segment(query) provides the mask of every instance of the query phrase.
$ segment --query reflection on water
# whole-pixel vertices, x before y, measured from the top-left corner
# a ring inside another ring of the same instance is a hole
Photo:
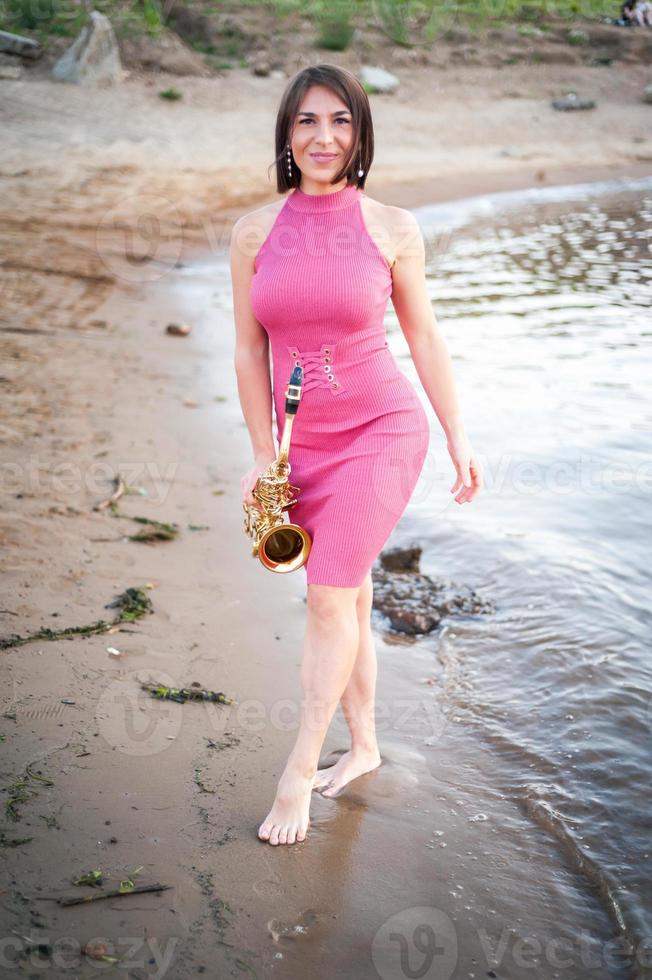
[[[558,201],[531,202],[521,211],[494,212],[450,232],[434,227],[435,209],[425,209],[419,217],[438,245],[429,252],[428,284],[436,314],[453,356],[469,435],[483,463],[487,489],[471,506],[441,508],[453,474],[435,419],[430,460],[402,526],[404,537],[424,543],[423,571],[463,581],[497,602],[496,615],[451,621],[431,644],[444,668],[441,709],[447,719],[432,751],[438,768],[448,756],[467,761],[463,787],[450,773],[451,792],[483,801],[488,820],[498,799],[512,802],[533,829],[530,869],[533,879],[545,877],[542,862],[551,860],[533,841],[546,838],[555,845],[560,920],[585,901],[603,914],[601,941],[587,958],[558,969],[542,960],[534,968],[497,976],[648,976],[652,964],[651,813],[651,644],[650,515],[652,408],[648,387],[651,374],[652,180],[648,187]],[[390,318],[391,343],[404,372],[416,379],[397,321]],[[507,817],[494,840],[496,857],[509,857],[518,849]],[[609,964],[604,944],[611,938],[619,943]],[[535,898],[530,885],[522,897],[525,909]]]
[[[520,980],[617,980],[652,976],[650,749],[650,542],[650,309],[652,179],[625,189],[577,189],[487,197],[418,211],[428,238],[428,287],[454,362],[469,434],[483,464],[487,488],[471,505],[457,506],[448,491],[454,476],[440,428],[427,401],[390,306],[387,323],[391,349],[419,392],[433,423],[431,450],[415,493],[392,543],[422,542],[422,571],[468,585],[495,602],[496,613],[446,620],[440,630],[416,642],[390,634],[374,612],[378,654],[377,725],[384,765],[358,780],[338,800],[314,799],[309,837],[300,850],[266,855],[270,880],[252,888],[251,870],[243,867],[237,905],[247,909],[245,938],[261,952],[261,976],[401,980],[406,977]],[[251,461],[233,374],[232,304],[228,264],[214,262],[180,270],[175,280],[188,308],[209,312],[194,337],[201,372],[229,398],[215,407],[215,421],[242,450],[242,471]],[[263,583],[278,596],[278,634],[306,592],[301,575]],[[321,760],[326,765],[349,745],[341,712],[336,713]],[[297,669],[298,650],[279,654],[279,669]],[[279,745],[279,762],[286,758],[276,729],[264,733]],[[243,584],[233,581],[234,601]]]

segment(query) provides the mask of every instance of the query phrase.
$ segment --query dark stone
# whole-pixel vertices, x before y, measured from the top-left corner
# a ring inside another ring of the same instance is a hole
[[[394,548],[382,553],[372,571],[373,589],[373,606],[389,619],[391,628],[400,633],[411,635],[428,634],[437,628],[446,615],[473,615],[495,611],[493,603],[482,598],[472,589],[449,582],[437,581],[419,571],[419,562],[422,549],[418,546],[404,548]]]
[[[584,99],[580,99],[575,96],[568,96],[568,97],[556,99],[552,101],[552,106],[557,110],[563,111],[576,110],[585,110],[595,108],[595,102],[592,100]]]
[[[422,549],[419,545],[402,548],[396,547],[383,551],[380,556],[380,561],[383,568],[388,571],[411,572],[419,572]]]

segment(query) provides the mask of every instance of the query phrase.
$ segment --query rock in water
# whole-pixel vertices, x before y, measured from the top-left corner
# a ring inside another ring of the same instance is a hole
[[[480,597],[473,589],[447,582],[437,581],[419,571],[421,549],[418,545],[413,547],[388,549],[379,556],[378,567],[373,568],[373,608],[378,609],[389,619],[392,629],[405,634],[414,635],[430,633],[438,627],[443,617],[449,615],[474,615],[496,611],[493,603]]]
[[[110,20],[103,14],[94,10],[90,14],[90,19],[71,46],[53,66],[52,75],[57,80],[95,86],[106,86],[122,81],[123,73],[118,46]]]

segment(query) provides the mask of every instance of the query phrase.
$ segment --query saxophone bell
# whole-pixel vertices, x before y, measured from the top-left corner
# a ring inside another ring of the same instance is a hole
[[[243,508],[245,512],[244,530],[252,539],[252,557],[257,556],[266,569],[281,573],[289,572],[301,567],[308,558],[312,542],[308,533],[298,524],[284,522],[284,513],[297,503],[296,495],[301,491],[288,480],[291,469],[288,457],[292,424],[297,411],[301,396],[302,368],[296,365],[286,389],[284,429],[277,459],[258,477],[252,492],[256,505],[249,505],[243,500]]]

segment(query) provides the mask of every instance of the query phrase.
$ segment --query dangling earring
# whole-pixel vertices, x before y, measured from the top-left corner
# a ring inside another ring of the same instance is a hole
[[[360,157],[359,164],[359,168],[357,172],[357,177],[361,177],[364,175],[364,171],[361,167],[361,159]]]
[[[287,164],[288,178],[291,179],[292,177],[291,152],[291,149],[289,145],[287,145]]]

